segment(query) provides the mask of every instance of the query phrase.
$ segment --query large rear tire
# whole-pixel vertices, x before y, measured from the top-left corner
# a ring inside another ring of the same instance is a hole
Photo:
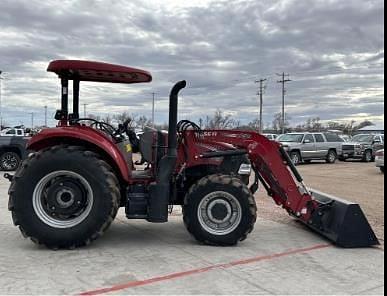
[[[189,192],[186,196],[183,208],[183,215],[186,228],[193,236],[199,242],[210,245],[225,246],[230,246],[235,245],[240,241],[245,240],[248,234],[252,232],[257,216],[257,207],[253,196],[244,183],[238,178],[219,174],[206,177],[202,179],[196,184],[192,186]]]
[[[18,226],[23,235],[29,238],[34,242],[52,249],[70,249],[87,245],[101,236],[108,228],[116,216],[119,207],[120,193],[118,180],[107,163],[99,159],[97,155],[80,147],[57,146],[35,153],[27,159],[15,174],[9,192],[9,209],[12,213],[14,224]]]

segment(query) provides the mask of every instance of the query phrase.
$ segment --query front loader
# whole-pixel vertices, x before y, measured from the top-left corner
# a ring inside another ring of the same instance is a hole
[[[143,83],[152,81],[151,73],[142,70],[98,62],[60,60],[49,63],[48,71],[56,73],[61,81],[61,109],[56,112],[58,127],[44,130],[29,141],[28,148],[32,152],[13,176],[8,176],[12,182],[9,191],[9,207],[15,225],[19,226],[22,233],[34,242],[54,249],[79,247],[87,245],[102,235],[113,221],[120,207],[124,207],[127,219],[143,219],[153,223],[167,223],[170,206],[182,205],[184,222],[189,232],[199,241],[206,244],[222,246],[234,245],[243,240],[252,232],[257,216],[257,209],[254,196],[260,185],[264,187],[277,205],[281,206],[292,216],[338,245],[344,247],[365,247],[379,244],[377,239],[362,211],[358,205],[309,189],[280,144],[269,140],[257,133],[233,130],[203,130],[195,123],[185,120],[177,122],[178,94],[186,85],[185,80],[176,84],[170,93],[169,129],[167,133],[149,128],[138,140],[128,120],[116,128],[107,123],[79,116],[79,97],[80,81],[119,83]],[[142,170],[135,169],[132,157],[137,151],[141,156]],[[69,81],[73,81],[73,111],[69,111]],[[255,177],[254,183],[248,184],[252,172]]]

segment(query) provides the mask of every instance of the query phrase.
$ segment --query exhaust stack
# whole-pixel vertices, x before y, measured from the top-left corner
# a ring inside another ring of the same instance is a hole
[[[157,178],[156,183],[150,186],[150,197],[148,217],[148,222],[160,223],[168,222],[168,208],[170,195],[171,179],[176,166],[177,156],[177,135],[178,101],[178,95],[180,91],[186,87],[186,81],[179,81],[172,89],[170,95],[169,125],[168,144],[168,153],[160,161],[157,170]]]

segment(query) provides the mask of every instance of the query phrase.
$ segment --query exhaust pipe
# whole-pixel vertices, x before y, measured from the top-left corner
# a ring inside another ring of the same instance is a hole
[[[169,124],[168,145],[168,150],[167,155],[160,160],[157,170],[157,177],[156,184],[151,185],[149,194],[150,196],[148,214],[148,222],[163,223],[168,221],[168,209],[170,194],[171,178],[176,167],[177,155],[177,129],[178,107],[178,95],[180,91],[186,87],[186,81],[180,81],[175,85],[171,91],[170,96]]]
[[[175,85],[171,91],[170,98],[169,113],[168,146],[168,156],[171,157],[176,157],[177,155],[177,130],[178,108],[178,95],[180,91],[186,87],[186,81],[180,81]]]

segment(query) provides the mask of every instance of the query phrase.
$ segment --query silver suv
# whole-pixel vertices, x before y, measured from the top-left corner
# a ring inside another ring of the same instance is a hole
[[[334,164],[338,158],[342,156],[342,145],[344,141],[338,135],[331,133],[290,133],[281,136],[276,140],[281,143],[290,156],[294,164],[297,165],[303,162],[310,162],[313,160],[325,160],[327,163]]]

